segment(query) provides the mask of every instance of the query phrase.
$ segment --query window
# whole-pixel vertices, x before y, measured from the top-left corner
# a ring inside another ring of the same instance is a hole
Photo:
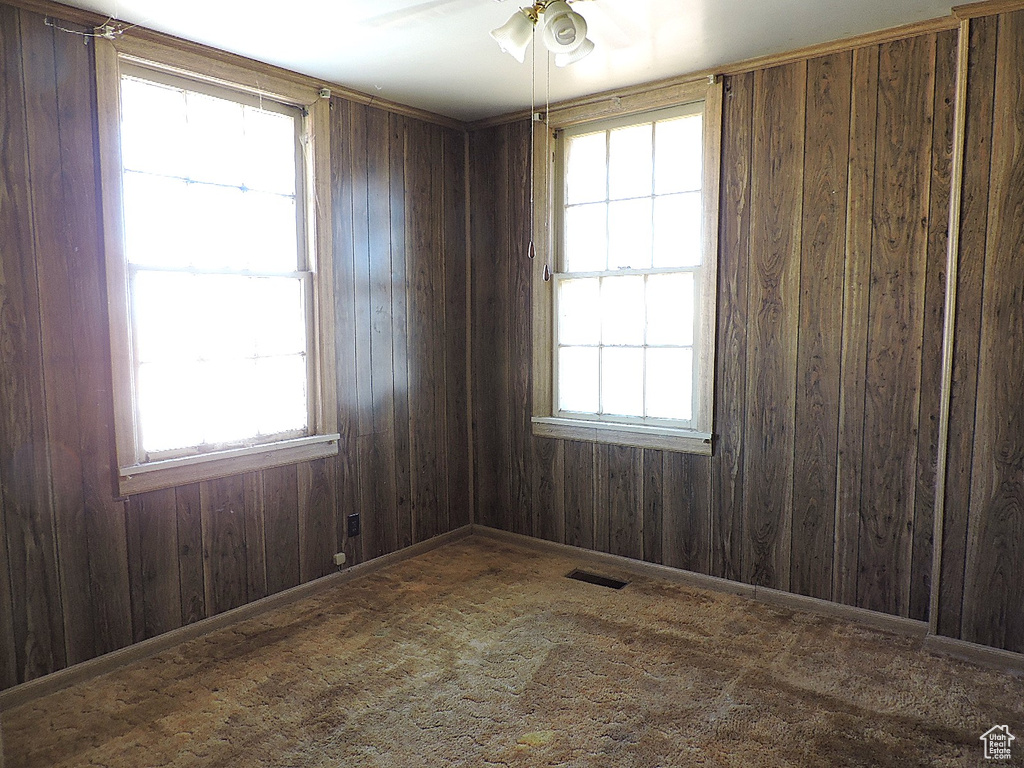
[[[708,109],[706,98],[666,108],[612,119],[579,122],[556,131],[551,205],[553,274],[544,291],[550,337],[542,346],[550,350],[547,364],[540,369],[549,379],[549,405],[534,416],[536,433],[705,453],[711,448],[717,205],[717,109]]]
[[[317,260],[317,174],[314,143],[316,92],[281,95],[208,78],[119,51],[112,54],[116,72],[101,73],[115,82],[99,93],[118,117],[104,134],[115,139],[102,151],[117,434],[122,493],[128,493],[335,453],[337,448],[327,360],[322,340],[328,328],[320,312],[330,265]]]

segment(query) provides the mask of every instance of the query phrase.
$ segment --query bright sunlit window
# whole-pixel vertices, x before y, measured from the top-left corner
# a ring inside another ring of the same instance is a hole
[[[120,80],[125,252],[128,265],[139,439],[148,457],[305,434],[309,420],[310,272],[306,269],[302,221],[301,114],[294,108],[202,93],[164,78],[160,82],[130,70]]]
[[[709,285],[705,255],[703,103],[615,121],[585,124],[565,130],[561,136],[557,210],[560,238],[554,278],[555,353],[553,363],[555,415],[611,423],[694,430],[704,427],[709,406],[702,397],[701,377],[711,375],[700,353],[702,344],[710,344],[705,306]]]

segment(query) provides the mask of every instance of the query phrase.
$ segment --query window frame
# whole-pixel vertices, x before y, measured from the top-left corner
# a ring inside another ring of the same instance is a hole
[[[263,71],[137,37],[127,36],[115,40],[97,39],[96,64],[101,195],[107,287],[115,440],[119,492],[122,496],[328,456],[338,453],[337,391],[334,341],[331,219],[329,99],[321,98],[317,88],[273,71]],[[312,273],[312,308],[308,392],[310,418],[306,435],[147,461],[139,435],[133,371],[136,364],[131,329],[128,264],[125,252],[120,124],[120,86],[123,63],[133,76],[140,69],[197,83],[197,89],[236,93],[244,97],[261,97],[303,110],[303,133],[309,143],[305,156],[305,180],[302,185],[306,269]]]
[[[546,129],[534,131],[533,162],[536,172],[534,180],[534,238],[536,257],[533,272],[533,388],[532,421],[533,435],[711,455],[713,447],[713,431],[720,168],[722,86],[718,78],[594,98],[551,110]],[[561,183],[558,135],[567,129],[593,124],[600,130],[602,124],[642,122],[646,116],[702,102],[704,112],[702,203],[703,239],[703,278],[700,288],[702,307],[697,333],[700,343],[695,362],[702,374],[697,379],[699,414],[695,412],[692,427],[685,428],[559,414],[555,397],[557,319],[555,288],[561,238],[562,197],[554,184]],[[553,279],[544,281],[546,269]]]

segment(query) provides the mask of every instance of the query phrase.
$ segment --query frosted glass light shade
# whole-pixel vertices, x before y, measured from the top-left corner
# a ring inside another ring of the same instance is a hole
[[[542,37],[545,45],[550,51],[556,54],[570,54],[582,45],[586,39],[587,29],[587,23],[581,15],[572,11],[568,4],[562,0],[557,0],[546,7],[544,13],[545,22],[542,33]]]
[[[580,46],[570,53],[559,53],[555,54],[554,61],[557,67],[564,67],[574,63],[584,58],[594,50],[595,44],[588,38],[584,38],[583,42]]]
[[[524,64],[526,51],[532,39],[535,21],[522,9],[512,15],[504,25],[491,31],[490,35],[499,45],[502,51],[510,54],[520,62]]]

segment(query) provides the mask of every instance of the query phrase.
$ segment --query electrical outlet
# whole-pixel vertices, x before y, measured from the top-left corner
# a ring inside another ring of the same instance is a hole
[[[336,566],[342,566],[346,561],[346,556],[344,552],[339,552],[341,553],[336,553],[333,557],[333,561]]]
[[[360,517],[358,513],[347,515],[347,533],[348,537],[360,536]]]

